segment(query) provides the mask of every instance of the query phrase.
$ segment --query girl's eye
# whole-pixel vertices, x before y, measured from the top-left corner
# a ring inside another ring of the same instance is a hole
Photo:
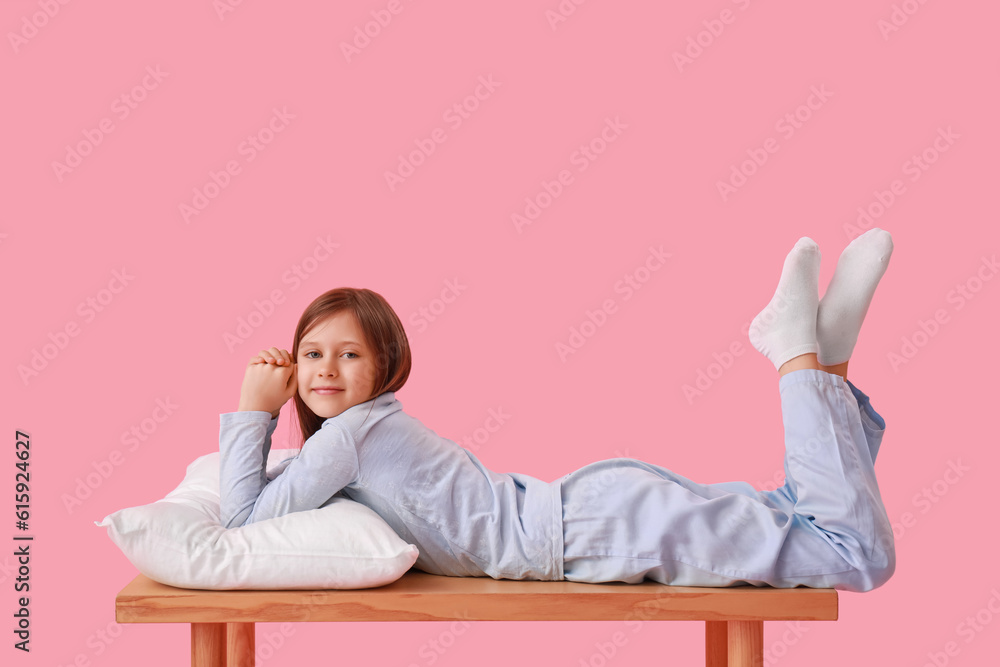
[[[309,355],[313,354],[317,354],[318,355],[319,353],[315,351],[311,351],[304,354],[305,358],[317,358],[315,357],[310,357]],[[350,358],[357,358],[358,356],[356,353],[352,352],[347,352],[343,354],[355,355]]]

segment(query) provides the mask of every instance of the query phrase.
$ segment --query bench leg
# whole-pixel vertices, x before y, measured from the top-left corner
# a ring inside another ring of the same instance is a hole
[[[191,667],[253,667],[255,647],[255,623],[191,623]]]
[[[226,623],[191,623],[191,667],[226,667]]]
[[[729,662],[727,667],[763,667],[763,621],[728,621]]]
[[[228,623],[227,654],[228,658],[227,667],[254,667],[255,639],[255,624],[251,622],[242,622],[240,623]]]
[[[728,625],[726,621],[705,621],[705,633],[706,643],[705,647],[706,663],[706,667],[728,667]]]
[[[763,667],[763,621],[706,621],[706,667]]]

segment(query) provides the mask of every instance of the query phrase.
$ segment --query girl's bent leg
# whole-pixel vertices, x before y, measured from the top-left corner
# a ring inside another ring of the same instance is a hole
[[[873,467],[877,457],[885,431],[885,422],[881,415],[871,406],[869,397],[845,378],[845,382],[851,390],[857,404],[856,408],[865,434],[865,440]],[[789,511],[793,511],[795,499],[789,491],[787,479],[785,485],[777,489],[771,490],[756,491],[749,484],[742,482],[732,482],[720,483],[719,486],[730,488],[734,491],[748,495],[759,497],[761,501],[769,506]]]
[[[871,407],[866,395],[862,401],[843,378],[816,370],[802,370],[783,376],[779,381],[786,446],[785,466],[787,494],[794,500],[794,512],[808,523],[856,571],[852,578],[868,590],[884,583],[895,571],[895,555],[892,528],[882,501],[874,469],[874,459],[880,445],[885,422]]]
[[[865,434],[866,442],[868,446],[872,463],[874,464],[884,435],[885,421],[874,409],[870,403],[870,398],[859,389],[849,380],[845,379],[845,383],[848,385],[858,404],[859,414]]]
[[[700,484],[660,466],[628,458],[599,461],[561,478],[564,512],[564,577],[572,581],[625,581],[633,584],[649,578],[665,584],[695,586],[768,585],[777,587],[814,586],[865,592],[884,583],[894,571],[895,560],[891,529],[877,488],[870,449],[874,443],[876,454],[884,421],[839,377],[815,369],[786,374],[779,383],[786,433],[785,486],[773,491],[757,491],[747,482]]]

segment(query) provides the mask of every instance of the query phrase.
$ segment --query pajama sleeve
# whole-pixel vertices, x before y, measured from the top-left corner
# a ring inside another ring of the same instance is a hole
[[[273,480],[267,480],[266,467],[272,436],[277,420],[264,411],[242,411],[220,414],[220,521],[224,528],[233,528],[294,512],[317,509],[344,487],[357,479],[359,468],[354,440],[342,426],[333,420],[327,420],[321,429],[305,442],[299,455],[293,458]]]

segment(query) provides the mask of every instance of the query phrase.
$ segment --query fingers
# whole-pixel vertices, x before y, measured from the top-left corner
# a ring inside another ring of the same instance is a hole
[[[272,347],[267,350],[261,350],[257,357],[251,359],[249,364],[267,363],[282,366],[292,366],[291,354],[286,350],[280,350],[276,347]]]
[[[262,355],[252,358],[248,364],[241,393],[241,409],[257,409],[270,411],[274,416],[284,404],[297,393],[297,364],[289,363],[289,359],[275,349],[277,355],[271,355],[269,351],[262,351]],[[269,354],[275,361],[270,363],[266,358]],[[280,358],[281,365],[277,364]],[[251,405],[257,407],[245,407]]]

